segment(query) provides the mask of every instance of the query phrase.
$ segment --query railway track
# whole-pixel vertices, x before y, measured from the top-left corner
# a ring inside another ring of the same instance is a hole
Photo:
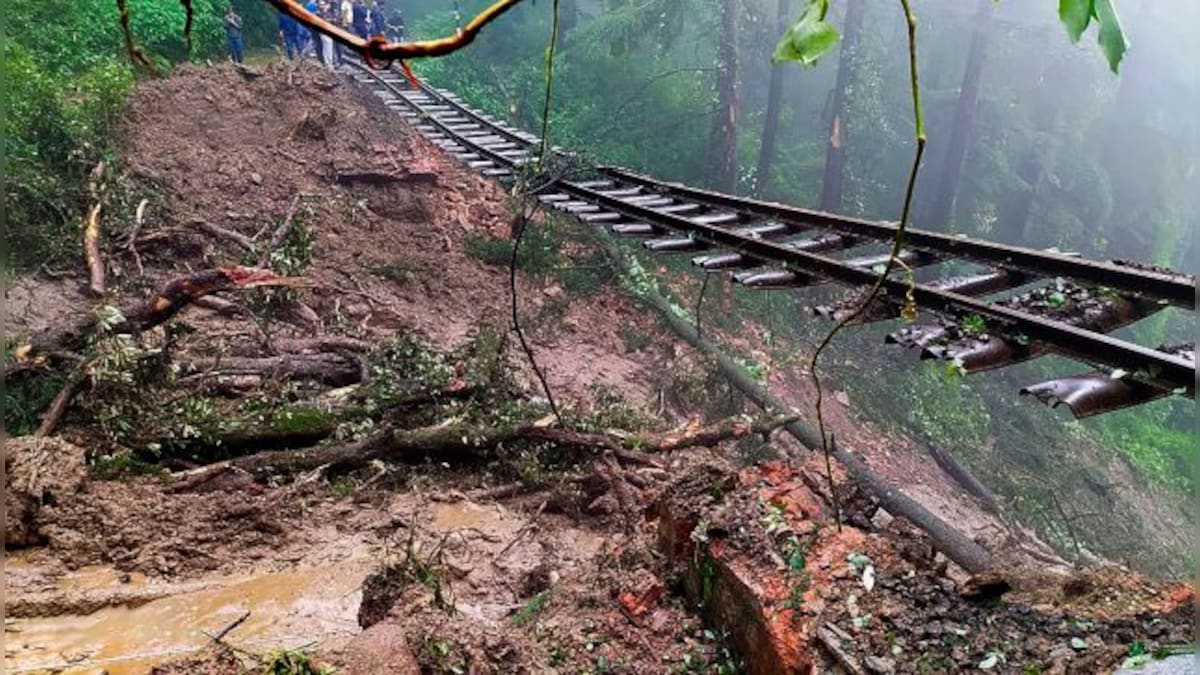
[[[945,360],[965,374],[1002,367],[1052,352],[1093,366],[1093,371],[1032,385],[1021,390],[1050,405],[1066,404],[1079,418],[1178,394],[1194,398],[1196,377],[1194,345],[1146,347],[1110,334],[1170,306],[1194,313],[1196,289],[1193,276],[1126,262],[1089,260],[1069,254],[1007,245],[966,237],[908,228],[900,258],[903,270],[884,281],[883,292],[859,319],[859,323],[897,319],[907,293],[919,307],[939,316],[937,322],[909,325],[888,335],[888,342],[919,351],[922,358]],[[569,171],[559,177],[539,177],[538,198],[548,207],[623,237],[641,239],[646,250],[661,254],[691,254],[694,266],[707,272],[730,273],[736,282],[750,289],[799,289],[832,282],[858,290],[842,301],[813,308],[815,314],[837,320],[848,314],[883,270],[897,224],[846,217],[665,182],[617,167],[599,167],[586,171]],[[354,76],[433,143],[484,175],[511,182],[527,174],[539,153],[539,138],[468,107],[452,93],[426,86],[412,91],[398,72],[371,70],[354,63]],[[557,160],[571,155],[554,147]]]

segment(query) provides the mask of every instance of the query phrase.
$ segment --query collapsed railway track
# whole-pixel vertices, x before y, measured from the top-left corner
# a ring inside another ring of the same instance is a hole
[[[906,294],[939,320],[904,327],[888,335],[887,342],[920,351],[921,357],[946,361],[967,374],[1002,367],[1051,353],[1091,365],[1094,370],[1029,386],[1021,390],[1052,406],[1064,404],[1079,418],[1175,395],[1195,396],[1196,369],[1193,344],[1150,348],[1110,334],[1170,306],[1194,313],[1196,292],[1194,276],[1123,261],[1095,261],[1060,252],[1007,245],[966,237],[907,228],[899,267],[915,276],[894,275],[885,280],[881,293],[857,323],[898,319]],[[852,311],[881,273],[898,225],[842,216],[665,182],[615,166],[562,170],[552,177],[538,176],[537,198],[547,207],[626,238],[642,239],[645,250],[661,254],[690,254],[697,269],[731,274],[734,281],[749,289],[799,289],[832,282],[857,290],[842,301],[812,308],[817,315],[837,320]],[[353,62],[354,77],[435,144],[485,176],[511,182],[528,175],[538,158],[539,138],[468,107],[452,93],[423,85],[416,90],[395,70],[375,71]],[[569,164],[572,155],[554,147],[555,164]]]

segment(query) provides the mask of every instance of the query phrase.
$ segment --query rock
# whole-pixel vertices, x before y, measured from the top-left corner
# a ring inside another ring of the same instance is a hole
[[[882,508],[878,508],[870,521],[875,529],[882,530],[887,529],[890,524],[894,521],[894,516]]]
[[[6,484],[5,502],[7,511],[5,548],[13,548],[37,544],[42,539],[36,528],[36,513],[43,506],[56,504],[78,492],[87,478],[86,457],[85,450],[57,437],[40,438],[30,436],[8,439],[5,450]]]
[[[871,655],[866,657],[863,662],[864,667],[866,668],[867,672],[874,673],[881,675],[889,675],[895,672],[896,668],[896,663],[893,659],[885,657],[879,657]]]
[[[356,636],[337,652],[330,654],[330,660],[339,666],[337,672],[366,674],[370,673],[404,675],[420,673],[419,665],[408,646],[403,626],[388,622],[383,622],[372,626]]]
[[[263,180],[261,175],[256,172],[251,172],[249,175],[250,180],[257,185],[261,185]]]

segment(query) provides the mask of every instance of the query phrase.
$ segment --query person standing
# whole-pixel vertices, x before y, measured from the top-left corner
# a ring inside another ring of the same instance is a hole
[[[370,30],[372,35],[386,37],[386,22],[383,8],[379,0],[373,0],[369,10]]]
[[[278,19],[278,27],[280,39],[282,40],[287,60],[292,60],[298,57],[300,49],[300,28],[298,23],[288,14],[284,12],[279,12]]]
[[[244,55],[244,46],[242,34],[242,18],[237,14],[232,5],[229,5],[226,13],[224,17],[224,24],[227,34],[227,45],[230,58],[233,63],[242,64]]]
[[[395,42],[403,42],[406,38],[406,28],[405,23],[401,9],[397,8],[391,18],[387,25],[388,33],[390,39]]]
[[[370,13],[368,8],[363,0],[353,0],[352,13],[353,30],[356,35],[365,40],[370,37]]]
[[[313,55],[319,61],[324,62],[322,48],[320,31],[313,27],[309,27],[308,31]],[[316,0],[308,0],[304,6],[306,11],[315,16],[320,16],[320,10]]]
[[[340,7],[339,17],[341,27],[349,32],[353,32],[353,4],[351,0],[341,0],[339,7]],[[344,48],[340,43],[336,46],[338,54],[338,62],[342,63],[344,55]]]

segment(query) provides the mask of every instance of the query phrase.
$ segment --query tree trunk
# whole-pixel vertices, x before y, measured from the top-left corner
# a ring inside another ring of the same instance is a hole
[[[736,189],[738,174],[737,140],[738,74],[737,36],[739,0],[720,0],[721,30],[718,49],[719,72],[717,85],[718,103],[710,140],[710,163],[713,186],[717,189],[732,193]]]
[[[838,213],[842,207],[842,201],[845,155],[844,144],[842,138],[842,116],[846,91],[853,78],[855,69],[854,61],[859,41],[865,6],[865,0],[848,0],[839,57],[836,81],[832,96],[829,132],[820,203],[820,210]]]
[[[960,182],[968,145],[973,136],[977,116],[979,87],[984,63],[992,18],[994,13],[993,0],[980,0],[974,23],[974,28],[949,141],[945,155],[937,193],[925,217],[925,226],[937,230],[945,230],[952,220],[954,204]]]
[[[776,151],[778,123],[781,103],[784,63],[772,63],[768,88],[768,96],[760,144],[760,148],[754,177],[753,194],[760,197],[767,191],[770,183],[772,165]],[[789,0],[778,0],[777,9],[777,33],[782,34],[786,28],[786,22],[788,18]]]

